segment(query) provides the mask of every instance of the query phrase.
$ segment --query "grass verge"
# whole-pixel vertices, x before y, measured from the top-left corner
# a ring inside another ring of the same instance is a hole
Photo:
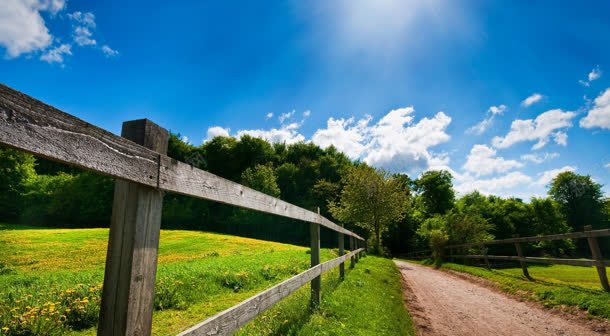
[[[322,300],[318,309],[312,313],[308,311],[309,287],[304,287],[245,326],[237,335],[241,336],[268,335],[297,335],[301,336],[322,335],[352,336],[357,335],[414,335],[413,323],[404,306],[400,284],[400,273],[391,260],[373,256],[368,256],[361,259],[354,269],[347,269],[345,281],[338,281],[338,269],[330,271],[323,276],[322,293]]]
[[[108,236],[108,229],[48,229],[0,224],[0,335],[94,335],[96,331]],[[173,335],[278,283],[307,269],[309,265],[309,248],[217,234],[192,231],[162,230],[161,234],[153,320],[153,335]],[[350,270],[344,282],[337,281],[338,269],[330,271],[323,277],[323,301],[319,311],[312,314],[308,309],[309,290],[306,286],[243,330],[244,335],[318,335],[317,328],[328,330],[327,335],[357,334],[410,335],[410,321],[401,301],[398,272],[390,260],[371,257],[362,260],[354,270]],[[336,250],[323,249],[321,255],[322,262],[336,257]],[[381,334],[377,330],[389,330]]]
[[[524,277],[520,267],[489,270],[485,268],[452,263],[443,263],[442,268],[469,274],[492,281],[502,290],[508,293],[516,295],[527,300],[539,302],[548,307],[569,306],[578,308],[593,316],[610,319],[610,293],[606,292],[601,288],[595,268],[563,265],[528,265],[529,274],[535,280],[531,281]]]

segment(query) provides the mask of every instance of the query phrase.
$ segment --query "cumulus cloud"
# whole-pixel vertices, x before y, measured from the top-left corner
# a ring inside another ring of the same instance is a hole
[[[266,114],[266,118],[267,120],[272,118],[273,116],[273,114],[274,113],[270,112]]]
[[[312,137],[312,142],[323,148],[327,148],[333,146],[353,159],[359,159],[366,150],[366,141],[369,135],[368,124],[372,118],[369,115],[367,118],[359,120],[357,123],[354,118],[344,119],[335,119],[331,117],[328,119],[326,128],[317,130]]]
[[[521,155],[521,159],[525,161],[529,161],[534,163],[539,164],[552,159],[559,157],[559,153],[554,152],[550,153],[546,152],[548,153],[540,154],[527,154]]]
[[[48,50],[43,54],[41,55],[40,60],[50,63],[63,63],[65,55],[72,55],[71,49],[71,45],[67,44],[62,44],[62,45]]]
[[[304,118],[308,118],[311,114],[311,111],[309,110],[307,110],[303,112],[303,116]]]
[[[534,182],[534,184],[542,186],[546,185],[552,181],[557,175],[563,172],[569,171],[573,172],[576,171],[576,168],[572,166],[564,166],[564,167],[556,169],[549,170],[542,172],[537,175],[537,179]]]
[[[522,101],[521,105],[524,107],[528,107],[542,100],[543,98],[543,96],[542,95],[538,93],[534,93]]]
[[[42,50],[46,48],[51,44],[53,37],[49,32],[45,22],[41,15],[42,11],[53,15],[62,10],[65,6],[65,1],[61,0],[4,0],[0,8],[0,45],[6,48],[6,57],[13,58],[36,51]]]
[[[466,133],[469,133],[479,135],[485,132],[491,125],[496,115],[502,115],[507,109],[507,105],[501,105],[499,106],[492,106],[488,109],[486,118],[471,128],[467,129]]]
[[[610,129],[610,87],[601,94],[595,99],[593,108],[589,110],[587,114],[584,118],[580,120],[580,126],[586,128],[591,128],[598,127],[606,129]]]
[[[490,175],[494,173],[503,173],[515,168],[519,168],[523,166],[523,164],[514,160],[507,160],[501,157],[496,157],[497,151],[485,145],[478,144],[473,146],[467,158],[467,162],[462,166],[465,171],[472,174],[477,177],[481,176]]]
[[[118,52],[107,45],[98,48],[96,39],[94,37],[96,27],[94,14],[89,12],[82,12],[78,11],[64,15],[55,15],[66,8],[66,0],[4,0],[0,9],[0,45],[6,49],[5,55],[8,59],[40,52],[39,59],[46,62],[63,64],[66,56],[72,55],[74,46],[86,47],[84,46],[94,47],[102,52],[108,57],[118,56]],[[69,20],[72,24],[72,42],[64,42],[68,39],[52,35],[43,18],[44,13],[49,20]]]
[[[464,194],[475,191],[478,191],[483,194],[487,195],[491,194],[505,196],[515,195],[515,190],[531,184],[533,180],[531,177],[521,172],[512,172],[505,175],[497,177],[485,179],[476,179],[469,177],[462,178],[462,181],[458,181],[455,187],[456,191],[460,194]]]
[[[609,163],[604,166],[604,167],[609,168],[610,168],[610,161]]]
[[[298,132],[298,123],[291,123],[293,124],[286,125],[279,128],[275,128],[268,130],[259,129],[251,130],[241,130],[236,134],[237,138],[247,135],[267,140],[267,141],[275,143],[282,143],[291,144],[305,141],[305,137]]]
[[[208,141],[218,136],[224,136],[228,137],[229,135],[230,129],[228,128],[224,128],[219,126],[216,126],[208,128],[207,133],[207,137],[205,141]]]
[[[555,109],[544,112],[534,119],[523,120],[519,119],[513,121],[509,133],[503,137],[497,136],[492,139],[493,146],[497,148],[507,148],[517,143],[525,141],[538,141],[533,145],[532,149],[539,149],[545,146],[548,142],[551,136],[557,144],[563,145],[567,145],[567,133],[560,131],[572,126],[571,120],[575,117],[576,113],[567,111],[565,112],[559,109]]]
[[[430,148],[449,140],[450,136],[445,132],[452,119],[443,112],[439,112],[431,118],[423,118],[418,122],[414,122],[414,107],[406,107],[393,110],[384,115],[377,123],[371,125],[372,118],[368,116],[357,121],[353,118],[345,119],[329,118],[326,128],[317,130],[312,138],[313,142],[323,147],[333,145],[352,158],[361,159],[368,164],[394,172],[415,172],[425,170],[431,166],[444,163],[448,160],[442,153],[438,154],[432,152]]]

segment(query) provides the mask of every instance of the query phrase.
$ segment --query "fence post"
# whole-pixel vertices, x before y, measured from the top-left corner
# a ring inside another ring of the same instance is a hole
[[[340,232],[338,234],[338,240],[339,256],[341,256],[345,255],[344,244],[344,234]],[[345,275],[345,263],[346,262],[342,261],[339,266],[339,276],[340,280],[343,280]]]
[[[151,335],[155,282],[163,197],[163,192],[154,188],[123,180],[116,179],[111,220],[98,331],[98,335]],[[143,119],[124,122],[122,128],[122,136],[159,153],[166,154],[168,144],[168,132],[149,120]]]
[[[354,247],[356,251],[359,247],[359,240],[355,238],[354,237],[354,242],[355,246]],[[356,253],[355,256],[355,262],[358,263],[359,261],[359,257],[360,259],[359,253]]]
[[[596,237],[587,236],[587,238],[590,249],[592,254],[592,258],[596,261],[596,267],[600,281],[602,286],[605,291],[610,291],[610,285],[607,277],[605,263],[604,265],[602,254]],[[588,225],[583,228],[585,232],[592,230],[592,226]]]
[[[350,236],[350,252],[353,252],[354,250],[354,237],[352,236]],[[350,268],[354,268],[355,264],[355,258],[353,254],[350,259]]]
[[[311,250],[310,257],[311,255],[311,267],[314,267],[320,264],[320,229],[319,224],[315,223],[310,223],[310,228]],[[311,280],[311,293],[310,304],[311,308],[317,308],[319,305],[321,297],[320,288],[321,290],[321,274]],[[318,214],[320,213],[320,209],[318,207]]]
[[[516,249],[517,254],[520,260],[520,264],[522,269],[523,275],[527,278],[531,280],[532,279],[529,273],[527,268],[527,264],[524,258],[525,258],[520,244],[519,242],[515,242],[514,244]],[[518,235],[514,235],[514,237],[518,237]]]
[[[455,261],[454,256],[453,258],[454,252],[453,247],[450,247],[449,250],[450,256],[450,260],[453,264]]]
[[[488,256],[488,249],[485,245],[481,245],[482,253],[483,251],[484,260],[487,269],[491,269],[491,267]]]

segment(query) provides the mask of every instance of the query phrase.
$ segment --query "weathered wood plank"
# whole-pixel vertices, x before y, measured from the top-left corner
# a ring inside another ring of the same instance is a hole
[[[179,336],[211,336],[230,335],[248,322],[268,309],[273,305],[309,282],[316,277],[328,270],[335,267],[361,250],[356,250],[334,259],[318,265],[303,272],[244,301],[226,310],[215,315],[179,334]]]
[[[310,223],[310,264],[312,268],[318,266],[320,263],[320,225],[316,223]],[[312,279],[310,284],[311,288],[310,306],[313,310],[319,306],[321,298],[321,276],[319,275]]]
[[[447,248],[459,248],[476,246],[481,244],[486,245],[517,243],[547,241],[569,239],[573,239],[593,237],[603,237],[610,236],[610,229],[603,229],[599,230],[595,230],[582,232],[574,232],[570,233],[541,236],[523,237],[489,241],[465,244],[453,245],[445,247]]]
[[[595,266],[597,270],[599,279],[602,286],[605,290],[610,292],[610,286],[606,272],[606,268],[604,264],[602,253],[600,248],[596,237],[588,237],[588,244],[592,253],[592,257],[595,261]],[[586,226],[585,229],[586,233],[591,231],[591,226]]]
[[[361,237],[335,224],[317,213],[302,208],[231,181],[162,155],[161,160],[159,188],[163,190],[201,198],[286,217],[319,224],[335,231],[361,239]]]
[[[50,159],[94,171],[100,173],[151,186],[157,187],[158,161],[158,153],[92,125],[1,84],[0,85],[0,143]]]
[[[155,282],[163,197],[163,192],[153,187],[118,179],[116,183],[104,280],[98,335],[151,335]],[[137,120],[124,123],[122,134],[126,138],[137,141],[155,151],[166,152],[169,134],[165,130],[147,120]]]
[[[344,243],[345,239],[344,238],[344,234],[339,232],[338,235],[338,242],[339,256],[341,256],[345,255]],[[339,277],[342,281],[343,280],[345,276],[345,263],[341,262],[339,266]]]
[[[553,264],[557,264],[577,266],[596,266],[596,260],[584,259],[578,259],[556,258],[529,257],[521,258],[517,256],[503,256],[487,255],[488,259],[500,260],[519,261],[524,260],[528,262],[535,263]],[[455,258],[482,259],[486,257],[483,255],[454,255]],[[606,266],[610,266],[610,260],[602,261]]]
[[[159,188],[163,190],[206,199],[309,222],[317,223],[328,228],[362,240],[362,237],[340,227],[329,220],[315,213],[190,166],[167,157],[129,140],[113,134],[4,85],[0,83],[0,143],[50,159],[121,179]]]

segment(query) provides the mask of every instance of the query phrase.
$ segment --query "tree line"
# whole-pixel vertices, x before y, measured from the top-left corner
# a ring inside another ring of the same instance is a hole
[[[322,215],[367,238],[371,250],[381,254],[399,255],[410,251],[431,248],[439,258],[445,245],[510,238],[516,235],[527,236],[582,231],[585,225],[592,225],[594,229],[610,228],[610,200],[602,195],[602,186],[590,177],[569,172],[560,173],[548,186],[548,196],[527,201],[517,198],[505,198],[473,192],[457,198],[453,187],[451,174],[446,171],[428,171],[414,179],[404,174],[392,174],[350,159],[333,147],[323,149],[311,143],[279,144],[248,136],[237,139],[232,137],[217,137],[198,146],[182,142],[179,134],[171,134],[167,155],[215,174],[313,211],[319,209]],[[111,217],[114,179],[83,171],[7,148],[0,148],[0,221],[19,222],[23,224],[58,227],[107,227]],[[300,244],[308,244],[308,226],[297,221],[176,194],[166,194],[161,225],[165,228],[205,230]],[[558,241],[530,244],[528,253],[560,255],[587,255],[587,246],[578,242]],[[335,246],[337,236],[327,230],[322,230],[322,245]],[[496,246],[498,254],[509,247]],[[608,253],[610,243],[601,243]]]

